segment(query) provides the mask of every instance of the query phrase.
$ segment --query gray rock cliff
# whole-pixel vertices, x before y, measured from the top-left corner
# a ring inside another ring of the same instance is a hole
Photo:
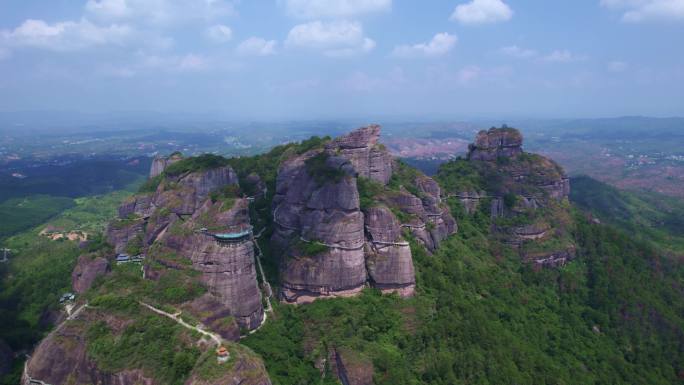
[[[281,162],[276,181],[276,192],[273,203],[274,232],[271,240],[275,250],[281,250],[281,298],[287,302],[308,302],[320,297],[356,295],[364,286],[370,285],[387,292],[397,292],[404,297],[412,295],[415,288],[415,274],[409,245],[402,236],[402,225],[388,206],[361,208],[357,182],[359,178],[365,178],[383,187],[391,180],[394,160],[379,142],[380,127],[372,124],[332,140],[321,149],[315,149]],[[455,222],[448,212],[442,209],[439,186],[430,178],[423,177],[415,181],[423,198],[419,198],[404,190],[386,199],[386,203],[416,218],[419,223],[410,231],[433,251],[441,240],[456,230]]]

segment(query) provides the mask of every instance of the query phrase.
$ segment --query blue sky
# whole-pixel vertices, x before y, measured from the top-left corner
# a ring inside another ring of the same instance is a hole
[[[173,112],[211,112],[242,119],[298,119],[376,117],[422,118],[585,117],[629,115],[684,116],[684,0],[240,0],[1,0],[0,5],[0,111],[47,110],[94,112],[138,111]]]

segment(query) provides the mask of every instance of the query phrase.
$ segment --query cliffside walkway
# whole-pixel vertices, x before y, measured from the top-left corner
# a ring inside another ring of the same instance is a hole
[[[364,247],[365,242],[363,243],[359,246],[355,247],[348,247],[337,245],[329,244],[318,241],[314,241],[308,240],[300,236],[300,240],[307,243],[311,243],[315,242],[325,246],[329,248],[333,248],[338,249],[350,251],[358,250]]]
[[[143,302],[139,302],[139,304],[156,313],[167,317],[175,321],[181,325],[189,329],[194,330],[205,336],[207,336],[215,342],[220,347],[223,343],[223,339],[217,333],[213,333],[200,328],[189,324],[179,317],[181,312],[171,314],[160,309],[154,307],[148,304]]]
[[[409,246],[409,242],[403,241],[405,242],[392,242],[380,241],[372,240],[374,241],[370,241],[374,244],[384,246]]]

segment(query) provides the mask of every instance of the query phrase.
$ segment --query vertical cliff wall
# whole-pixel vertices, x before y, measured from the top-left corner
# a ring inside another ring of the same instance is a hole
[[[417,185],[423,200],[404,190],[389,193],[394,160],[379,142],[380,126],[371,125],[332,140],[322,148],[312,150],[284,161],[279,168],[273,205],[274,230],[272,241],[275,249],[281,251],[281,295],[284,301],[301,303],[311,301],[319,297],[353,295],[369,284],[386,292],[395,291],[404,296],[412,295],[415,288],[415,275],[409,246],[402,234],[402,225],[391,208],[413,214],[417,222],[410,230],[426,247],[433,249],[438,246],[439,241],[455,231],[455,221],[441,206],[438,185],[423,175],[410,182]],[[359,178],[378,185],[388,195],[374,199],[379,206],[361,207],[359,192]]]

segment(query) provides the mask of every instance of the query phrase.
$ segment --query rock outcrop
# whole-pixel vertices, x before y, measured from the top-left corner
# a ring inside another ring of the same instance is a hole
[[[72,288],[75,293],[83,293],[91,287],[96,278],[105,274],[106,274],[109,269],[109,263],[104,257],[92,257],[89,255],[81,255],[72,273]]]
[[[378,141],[380,133],[380,125],[370,125],[335,139],[326,146],[327,150],[335,152],[349,161],[358,175],[382,183],[383,185],[388,183],[392,173],[392,156]]]
[[[518,249],[523,259],[541,266],[558,266],[573,258],[575,248],[566,225],[570,222],[567,206],[567,199],[570,189],[569,180],[561,167],[550,159],[536,154],[525,153],[522,149],[523,137],[517,129],[502,127],[479,132],[474,143],[470,145],[467,158],[470,166],[479,176],[483,186],[448,192],[447,196],[458,198],[467,213],[473,213],[482,202],[488,202],[494,231],[503,243]]]
[[[353,167],[343,158],[339,158],[319,150],[285,161],[281,166],[277,177],[276,194],[273,201],[276,228],[273,238],[274,244],[285,250],[281,271],[282,297],[289,302],[308,302],[319,296],[338,295],[353,295],[362,289],[367,279],[363,249],[364,240],[363,216],[359,207],[359,199]],[[307,171],[307,162],[317,157],[322,158],[326,168],[339,174],[339,180],[328,180],[321,184]],[[320,245],[310,249],[309,245]]]
[[[136,369],[122,371],[113,373],[99,369],[97,365],[89,356],[87,351],[86,336],[83,329],[83,324],[76,322],[70,322],[62,325],[43,339],[26,364],[26,369],[22,377],[22,384],[38,384],[42,383],[55,385],[66,384],[82,385],[91,384],[106,384],[129,385],[139,384],[150,385],[161,384],[153,379],[145,376],[142,370]],[[87,312],[81,317],[84,322],[95,321],[95,317]]]
[[[166,175],[154,192],[139,195],[130,199],[119,208],[119,219],[111,223],[107,231],[107,238],[117,253],[145,254],[167,267],[181,269],[183,265],[164,257],[175,255],[190,262],[193,269],[201,273],[200,280],[219,303],[228,308],[240,327],[253,330],[261,323],[263,316],[260,293],[257,282],[254,255],[254,245],[249,235],[237,242],[225,243],[218,242],[212,234],[239,232],[249,229],[248,200],[233,196],[215,201],[209,196],[213,193],[221,195],[225,189],[238,189],[238,177],[230,166],[221,166],[177,175]],[[155,271],[147,269],[150,277],[155,276]]]
[[[98,324],[103,325],[114,334],[122,334],[135,321],[124,316],[112,316],[94,309],[87,309],[80,314],[77,320],[68,321],[49,334],[37,347],[26,364],[26,369],[22,376],[22,385],[41,384],[60,385],[64,384],[79,385],[101,384],[122,385],[162,385],[169,383],[153,377],[139,366],[145,363],[136,362],[133,367],[119,370],[110,370],[101,368],[88,350],[89,336],[87,329],[88,325]],[[247,349],[236,345],[232,348],[231,362],[226,364],[225,370],[221,371],[214,369],[212,378],[207,378],[207,373],[201,371],[203,366],[198,363],[185,382],[186,385],[204,385],[209,384],[232,385],[270,385],[271,383],[263,363],[259,357]],[[213,352],[215,346],[191,343],[190,333],[168,343],[183,344],[177,348],[188,348],[209,350],[208,359],[215,360]]]
[[[374,125],[361,128],[327,143],[324,148],[314,149],[284,161],[279,168],[273,205],[274,231],[272,240],[275,250],[283,250],[281,258],[281,296],[284,301],[300,303],[311,301],[318,297],[355,295],[368,284],[387,292],[397,292],[403,296],[412,296],[415,286],[415,277],[410,248],[402,236],[401,224],[389,207],[394,207],[415,217],[414,234],[429,248],[434,250],[442,239],[455,231],[455,220],[442,208],[439,187],[429,178],[422,176],[413,180],[424,199],[419,198],[404,190],[390,194],[382,199],[386,204],[381,207],[360,207],[358,177],[385,187],[391,180],[394,160],[378,142],[380,126]]]
[[[150,171],[149,177],[153,178],[159,175],[170,165],[179,161],[183,159],[182,153],[175,152],[168,157],[164,157],[158,155],[153,159]]]
[[[477,135],[475,142],[469,145],[468,159],[473,160],[495,161],[499,158],[509,158],[514,157],[522,153],[522,136],[518,130],[505,127],[497,128],[493,127],[487,131],[480,131]]]

